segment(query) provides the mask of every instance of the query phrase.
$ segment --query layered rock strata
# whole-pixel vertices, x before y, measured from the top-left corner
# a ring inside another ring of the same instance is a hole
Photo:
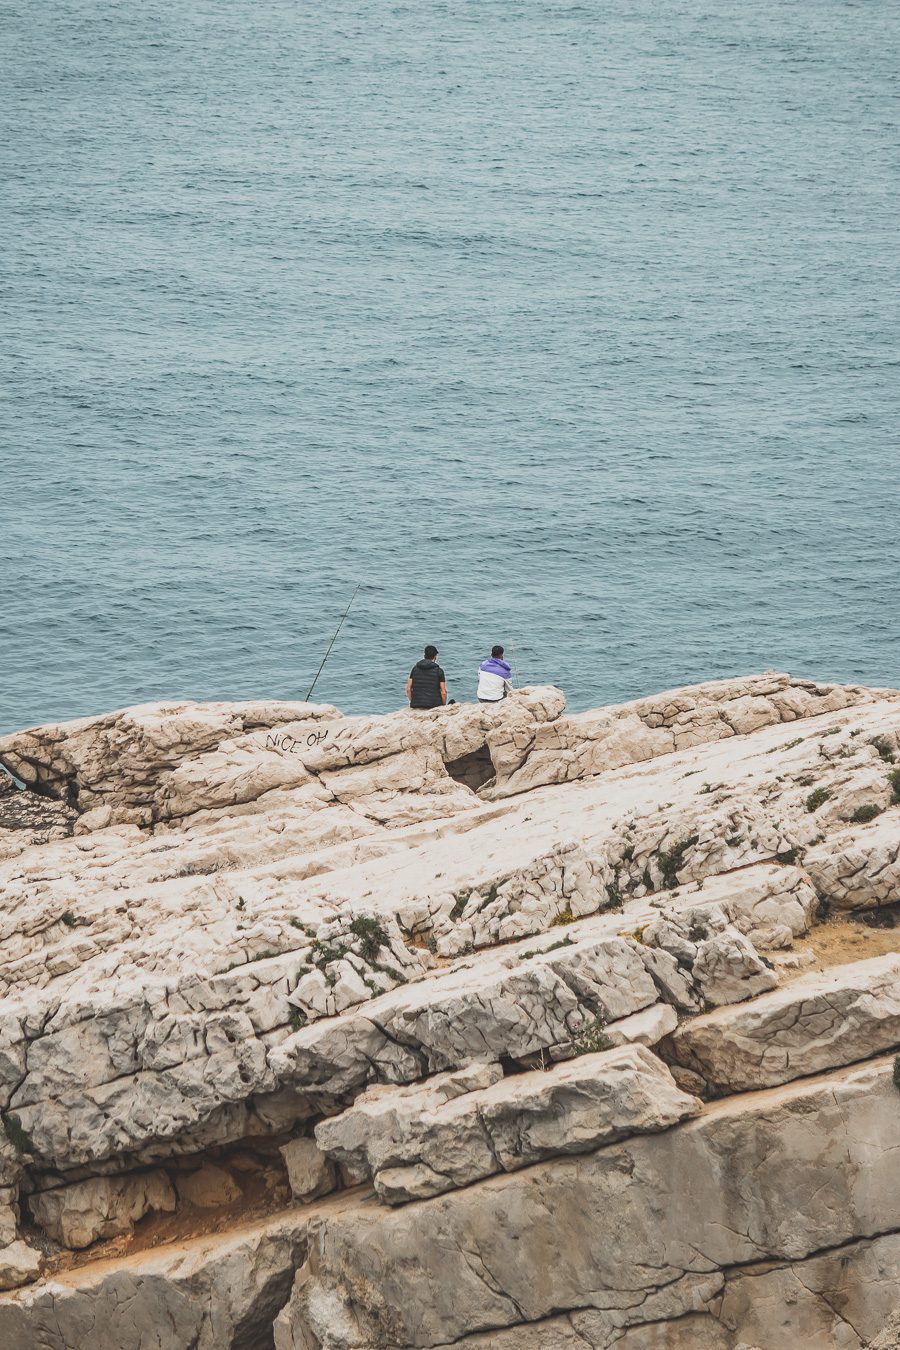
[[[325,704],[158,704],[0,738],[0,762],[24,785],[0,821],[0,1329],[0,1345],[53,1347],[121,1347],[340,1350],[444,1346],[857,1347],[880,1334],[896,1302],[900,1203],[891,1166],[900,1119],[893,1055],[900,1047],[900,946],[890,925],[900,898],[900,694],[767,675],[694,687],[573,717],[556,689],[525,690],[502,704],[350,719]]]

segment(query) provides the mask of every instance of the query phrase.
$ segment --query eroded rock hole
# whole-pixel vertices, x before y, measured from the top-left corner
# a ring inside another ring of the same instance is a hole
[[[496,772],[487,743],[478,749],[451,761],[445,761],[445,768],[450,777],[475,792],[485,786],[495,778]]]
[[[24,830],[37,832],[34,842],[45,842],[71,834],[77,813],[71,806],[44,793],[30,788],[23,784],[0,765],[0,830],[16,831]]]

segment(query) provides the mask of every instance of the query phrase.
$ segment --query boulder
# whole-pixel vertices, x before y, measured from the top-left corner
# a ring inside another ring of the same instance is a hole
[[[198,1208],[216,1208],[232,1204],[241,1198],[241,1190],[230,1173],[221,1167],[205,1162],[196,1170],[179,1174],[176,1183],[179,1201]]]
[[[694,885],[680,887],[670,893],[670,908],[687,915],[693,908],[716,904],[729,921],[757,947],[766,950],[789,947],[795,938],[807,933],[814,920],[818,897],[805,870],[789,864],[758,863],[736,871],[714,874],[705,878],[701,889]]]
[[[652,1048],[676,1028],[678,1021],[677,1013],[671,1005],[664,1003],[656,1003],[650,1007],[621,1020],[609,1024],[604,1028],[604,1033],[611,1046],[630,1044],[638,1044]]]
[[[900,812],[891,809],[870,823],[853,826],[834,835],[810,851],[805,858],[805,864],[820,895],[838,910],[850,910],[874,908],[896,902],[900,894]]]
[[[0,1344],[4,1350],[94,1350],[243,1350],[271,1344],[273,1321],[289,1296],[294,1272],[304,1253],[307,1233],[306,1211],[294,1211],[243,1225],[236,1231],[185,1240],[131,1257],[127,1263],[102,1262],[84,1267],[77,1279],[49,1279],[19,1291],[13,1299],[0,1299]]]
[[[279,1148],[286,1167],[291,1191],[294,1198],[307,1203],[335,1189],[338,1181],[333,1163],[311,1138],[301,1137],[292,1140]]]
[[[77,1249],[88,1246],[96,1240],[130,1232],[135,1222],[150,1211],[171,1212],[176,1208],[175,1193],[166,1174],[158,1170],[130,1176],[101,1176],[35,1193],[29,1197],[29,1207],[35,1220],[53,1240],[66,1247]]]
[[[39,1277],[43,1264],[41,1253],[22,1240],[17,1240],[0,1249],[0,1291],[10,1290],[31,1282]]]
[[[722,1008],[681,1025],[666,1044],[666,1057],[699,1075],[713,1094],[740,1092],[775,1085],[873,1056],[900,1045],[900,954],[891,954],[800,977],[786,988],[764,995],[750,1004]]]
[[[361,1167],[374,1178],[376,1192],[389,1204],[398,1204],[464,1186],[502,1170],[511,1171],[557,1155],[590,1151],[616,1138],[663,1129],[699,1111],[698,1101],[679,1091],[664,1065],[643,1046],[634,1045],[585,1055],[541,1071],[497,1078],[490,1085],[447,1098],[443,1082],[434,1088],[428,1081],[419,1088],[379,1089],[362,1097],[343,1115],[326,1120],[316,1127],[317,1144],[337,1161]]]
[[[695,989],[704,1002],[715,1006],[739,1002],[776,987],[777,976],[760,958],[748,938],[729,922],[723,909],[717,904],[695,905],[683,912],[667,909],[641,931],[644,945],[667,952],[684,969],[689,971]]]

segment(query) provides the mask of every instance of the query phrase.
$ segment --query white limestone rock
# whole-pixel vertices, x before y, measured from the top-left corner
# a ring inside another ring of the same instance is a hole
[[[670,893],[671,909],[686,913],[695,906],[717,905],[731,923],[759,949],[785,948],[791,946],[794,939],[808,932],[813,922],[818,899],[816,892],[804,870],[796,866],[763,863],[743,868],[736,872],[714,875],[705,879],[701,890],[687,885]]]
[[[717,999],[743,997],[773,977],[733,930],[755,945],[785,950],[815,919],[816,888],[836,905],[887,904],[896,895],[894,806],[867,825],[847,825],[857,804],[886,802],[888,771],[876,743],[900,746],[900,696],[771,674],[680,690],[568,718],[558,690],[523,690],[497,710],[465,704],[424,714],[346,719],[332,708],[303,705],[158,705],[1,738],[0,760],[19,764],[41,788],[69,794],[83,808],[72,837],[37,842],[0,858],[0,1111],[17,1144],[0,1131],[0,1238],[15,1237],[18,1185],[75,1184],[163,1163],[177,1176],[188,1159],[256,1135],[287,1139],[374,1084],[404,1084],[471,1063],[526,1068],[570,1058],[580,1029],[600,1018],[610,1039],[656,1040],[676,1017]],[[717,904],[728,924],[677,957],[636,937],[664,913],[679,916]],[[831,793],[817,810],[807,809],[812,785]]]
[[[867,1342],[868,1350],[900,1350],[900,1308],[890,1316],[887,1324],[871,1341]]]
[[[705,1286],[692,1284],[689,1297],[682,1281],[681,1309],[673,1298],[655,1295],[631,1308],[581,1310],[505,1330],[464,1338],[465,1350],[638,1350],[812,1350],[899,1350],[897,1331],[900,1321],[892,1319],[882,1335],[864,1341],[883,1320],[896,1295],[900,1273],[900,1238],[895,1234],[842,1246],[833,1252],[795,1262],[768,1263],[709,1277]],[[663,1321],[646,1321],[661,1311]],[[284,1340],[285,1350],[293,1350],[290,1341]],[[447,1344],[436,1350],[452,1350]]]
[[[198,1169],[180,1174],[177,1179],[176,1185],[179,1200],[183,1203],[202,1209],[218,1208],[232,1204],[241,1198],[241,1189],[227,1170],[206,1161]]]
[[[873,908],[896,902],[900,895],[900,811],[893,809],[884,813],[871,823],[853,826],[836,834],[809,852],[804,861],[812,880],[822,898],[841,910]]]
[[[646,1046],[651,1049],[674,1030],[678,1023],[677,1013],[671,1005],[664,1003],[657,1003],[652,1006],[621,1020],[605,1025],[604,1034],[612,1046],[633,1044]]]
[[[4,1350],[119,1350],[242,1350],[250,1346],[271,1344],[273,1321],[289,1295],[293,1274],[305,1251],[308,1210],[295,1210],[241,1226],[236,1230],[157,1248],[119,1265],[109,1261],[83,1267],[77,1279],[48,1279],[0,1300],[0,1343]]]
[[[500,1171],[512,1171],[556,1155],[585,1152],[625,1135],[663,1129],[699,1111],[699,1102],[678,1090],[665,1066],[643,1046],[627,1046],[573,1059],[548,1069],[498,1079],[488,1086],[443,1100],[427,1082],[419,1089],[381,1089],[375,1097],[362,1097],[344,1115],[324,1121],[316,1129],[316,1142],[334,1159],[359,1166],[363,1159],[380,1198],[393,1205],[464,1186]]]
[[[414,1347],[454,1344],[490,1328],[492,1337],[572,1308],[577,1327],[596,1321],[599,1345],[619,1344],[612,1320],[635,1327],[631,1347],[653,1345],[645,1324],[715,1308],[724,1274],[754,1263],[798,1263],[836,1249],[838,1266],[844,1244],[893,1231],[900,1211],[900,1171],[896,1166],[897,1095],[889,1062],[708,1107],[697,1119],[654,1135],[636,1136],[585,1155],[546,1162],[398,1210],[360,1206],[351,1212],[322,1215],[311,1237],[309,1259],[298,1274],[290,1304],[279,1317],[278,1350],[346,1350],[390,1344]],[[733,1334],[718,1343],[734,1350],[740,1338]]]
[[[785,988],[765,995],[749,1004],[723,1008],[680,1025],[667,1044],[667,1057],[701,1076],[713,1093],[748,1091],[781,1083],[877,1055],[900,1044],[900,954],[890,954],[800,977]]]
[[[88,1246],[96,1240],[130,1232],[134,1223],[150,1211],[171,1212],[176,1209],[176,1197],[170,1181],[164,1172],[158,1170],[130,1176],[101,1176],[35,1193],[29,1197],[29,1207],[36,1222],[53,1240],[68,1248],[77,1249]]]
[[[38,1278],[44,1265],[41,1253],[22,1240],[16,1240],[0,1249],[0,1291],[10,1290],[32,1282]]]
[[[327,1154],[320,1149],[313,1138],[298,1137],[279,1148],[286,1167],[291,1191],[294,1198],[307,1203],[333,1190],[337,1183],[336,1171]]]

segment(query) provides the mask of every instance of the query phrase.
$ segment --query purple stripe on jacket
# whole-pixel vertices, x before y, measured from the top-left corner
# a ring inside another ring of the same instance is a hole
[[[481,672],[496,675],[505,680],[510,680],[512,674],[510,665],[502,659],[492,657],[482,662],[479,668]]]

